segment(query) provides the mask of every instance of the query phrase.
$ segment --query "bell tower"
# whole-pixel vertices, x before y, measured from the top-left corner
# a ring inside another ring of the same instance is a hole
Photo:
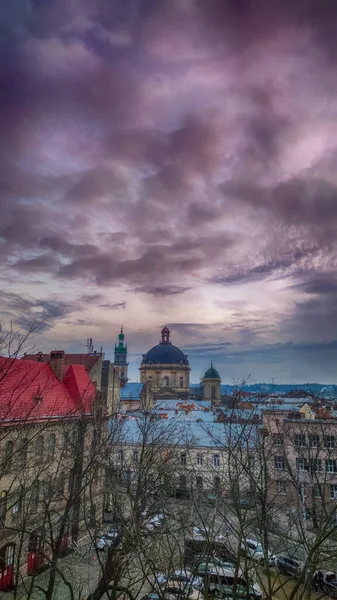
[[[127,350],[127,344],[124,343],[125,336],[123,330],[123,326],[121,326],[121,330],[118,336],[118,344],[115,344],[114,357],[114,361],[113,366],[118,373],[120,378],[120,383],[121,387],[124,387],[128,380],[128,373]]]

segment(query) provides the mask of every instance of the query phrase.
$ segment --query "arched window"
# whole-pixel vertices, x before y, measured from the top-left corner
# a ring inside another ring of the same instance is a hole
[[[211,399],[214,400],[216,399],[216,388],[213,384],[213,386],[211,386]]]
[[[29,443],[27,438],[25,438],[21,440],[19,450],[19,454],[20,468],[24,469],[25,468],[27,464],[28,450],[28,443]]]
[[[59,499],[63,497],[64,493],[65,486],[66,476],[64,472],[61,472],[58,476],[57,480],[56,489],[56,494]]]
[[[13,461],[14,444],[13,441],[8,441],[5,446],[4,463],[4,474],[8,474],[12,471]]]
[[[164,387],[168,387],[169,385],[169,377],[167,376],[166,375],[163,379],[163,385]]]
[[[56,438],[56,437],[55,433],[51,433],[49,436],[48,441],[48,449],[47,447],[48,457],[49,459],[53,459],[55,454]]]
[[[184,387],[184,380],[183,376],[180,376],[180,381],[179,379],[180,383],[180,387]]]
[[[35,447],[35,454],[36,458],[41,458],[43,457],[44,445],[44,437],[41,435],[40,435],[36,438]]]
[[[40,482],[41,481],[37,480],[32,484],[31,493],[31,501],[32,509],[35,510],[37,509],[39,503],[40,493]]]

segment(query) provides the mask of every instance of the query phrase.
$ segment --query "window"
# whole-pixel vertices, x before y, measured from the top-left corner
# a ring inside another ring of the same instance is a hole
[[[284,470],[285,468],[285,460],[283,456],[274,456],[274,468],[280,470]]]
[[[278,480],[277,482],[276,480],[276,485],[277,493],[283,495],[287,494],[286,493],[286,482],[283,480]]]
[[[18,515],[21,513],[24,494],[24,490],[23,486],[20,486],[14,493],[14,498],[12,506],[12,514],[13,516]]]
[[[216,396],[216,389],[214,385],[212,386],[211,387],[211,399],[214,400],[215,400]]]
[[[6,491],[2,491],[0,495],[0,527],[4,527],[5,526],[6,516],[7,506],[8,492]]]
[[[121,450],[120,449],[117,453],[117,460],[118,462],[122,462],[123,460],[123,451]]]
[[[200,476],[199,475],[196,479],[196,485],[197,489],[202,490],[203,488],[203,478]]]
[[[181,458],[181,465],[186,466],[186,455],[187,454],[183,453],[180,458]]]
[[[62,448],[64,453],[68,453],[69,449],[69,440],[70,442],[69,436],[69,432],[64,432],[63,437],[63,448]]]
[[[137,450],[133,450],[133,461],[137,463],[138,463],[139,459],[139,451]]]
[[[333,449],[335,446],[335,439],[333,435],[328,435],[323,437],[323,444],[324,448],[329,449]]]
[[[314,488],[314,497],[317,498],[321,498],[322,496],[321,486],[319,485],[315,485]]]
[[[330,484],[330,499],[337,500],[337,486],[336,484],[332,484],[331,486]]]
[[[319,435],[317,434],[311,434],[313,435],[309,435],[309,443],[310,447],[315,448],[319,448],[320,440]]]
[[[66,477],[64,472],[61,472],[58,477],[57,479],[56,488],[56,492],[57,496],[59,499],[63,497],[64,493],[65,483]]]
[[[51,500],[52,496],[52,482],[50,476],[49,478],[43,481],[43,499],[48,502],[49,501]]]
[[[272,437],[273,437],[273,444],[276,446],[282,446],[283,444],[283,435],[278,433],[274,433]]]
[[[27,464],[28,450],[28,440],[29,439],[25,438],[21,440],[19,450],[19,455],[20,467],[24,469],[25,468]]]
[[[218,454],[213,454],[213,466],[217,467],[220,466],[220,455]]]
[[[203,459],[202,454],[197,454],[197,465],[202,466],[203,463]]]
[[[181,388],[184,387],[184,378],[181,376],[179,380],[180,386]]]
[[[302,458],[297,458],[296,461],[296,467],[298,471],[308,471],[308,463]]]
[[[310,462],[311,473],[312,472],[321,472],[322,470],[322,460],[320,459],[312,459]]]
[[[40,491],[40,482],[41,481],[37,480],[33,483],[31,490],[31,499],[32,507],[33,509],[37,509],[39,501]]]
[[[337,471],[337,461],[334,459],[327,459],[326,461],[325,459],[326,471],[326,472],[331,473],[336,473]]]
[[[36,438],[35,443],[35,454],[36,458],[43,458],[44,442],[44,437],[41,435],[40,435]]]
[[[169,377],[167,376],[166,375],[163,379],[163,387],[168,387],[169,385]]]
[[[51,433],[49,436],[48,441],[48,446],[47,451],[48,457],[49,459],[53,459],[55,454],[56,438],[56,437],[55,433]]]
[[[215,478],[214,476],[214,488],[215,492],[219,492],[220,488],[220,477],[216,476]]]
[[[297,448],[301,448],[306,446],[306,438],[305,434],[295,434],[295,445]]]
[[[4,463],[4,474],[8,474],[12,471],[13,461],[14,445],[13,441],[7,441],[6,446],[5,444]]]

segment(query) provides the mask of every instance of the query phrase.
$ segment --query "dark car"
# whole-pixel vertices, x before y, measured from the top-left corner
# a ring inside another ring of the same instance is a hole
[[[317,584],[317,586],[331,598],[337,598],[337,577],[335,573],[330,571],[328,572],[317,571],[314,575],[315,588]]]
[[[275,564],[278,570],[281,574],[288,575],[296,577],[300,574],[303,568],[303,563],[299,560],[295,558],[284,555],[278,555],[276,558]]]

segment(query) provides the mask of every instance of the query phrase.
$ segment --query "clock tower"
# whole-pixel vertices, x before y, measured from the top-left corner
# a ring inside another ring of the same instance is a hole
[[[123,331],[123,326],[117,339],[119,340],[118,344],[115,344],[114,357],[114,361],[113,366],[118,373],[120,378],[120,383],[121,387],[124,387],[128,380],[128,373],[127,350],[127,346],[124,342],[125,337]]]

